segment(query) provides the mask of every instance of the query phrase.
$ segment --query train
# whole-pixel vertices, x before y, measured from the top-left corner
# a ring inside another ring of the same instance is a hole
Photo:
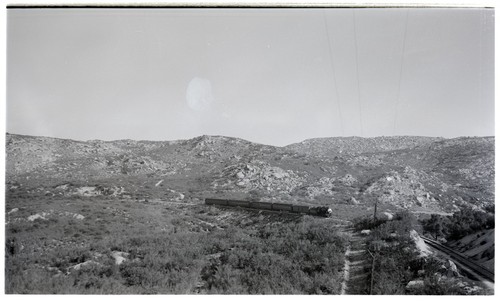
[[[205,204],[210,205],[228,206],[246,208],[261,210],[265,210],[285,212],[301,214],[305,214],[317,216],[327,217],[331,216],[333,211],[331,208],[324,206],[311,206],[301,205],[282,203],[264,202],[258,201],[236,200],[221,199],[205,198]]]

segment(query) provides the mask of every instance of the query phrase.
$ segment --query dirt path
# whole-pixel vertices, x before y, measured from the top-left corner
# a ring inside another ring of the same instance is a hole
[[[343,271],[344,271],[343,281],[342,283],[340,295],[345,295],[345,293],[347,289],[347,282],[349,281],[350,273],[350,262],[348,259],[351,250],[349,245],[345,253],[345,262]]]
[[[347,249],[345,255],[344,275],[340,295],[360,295],[368,293],[368,285],[370,273],[369,274],[370,262],[366,255],[364,238],[359,233],[355,233],[353,229],[346,229],[346,232],[349,236],[350,244]]]

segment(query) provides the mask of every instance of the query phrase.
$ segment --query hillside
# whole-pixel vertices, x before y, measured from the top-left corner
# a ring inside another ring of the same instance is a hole
[[[370,138],[325,138],[285,147],[273,147],[230,137],[204,136],[179,141],[81,141],[7,134],[6,147],[6,292],[10,294],[53,294],[57,293],[92,294],[340,294],[347,283],[359,283],[354,278],[348,281],[345,272],[352,235],[345,226],[372,213],[376,200],[382,222],[409,229],[413,216],[401,211],[407,209],[418,215],[440,214],[445,217],[458,210],[468,216],[490,208],[494,203],[494,138],[470,138],[442,139],[411,137]],[[396,259],[385,256],[386,275],[375,282],[384,289],[396,284],[402,294],[424,268],[434,278],[437,262],[417,260],[413,275],[406,270],[415,250],[404,244],[397,246],[395,233],[383,224],[391,256],[405,256]],[[333,209],[332,218],[208,206],[202,200],[207,197],[269,200],[275,202],[327,205]],[[488,230],[457,243],[456,248],[487,266],[493,262],[493,233]],[[437,286],[467,294],[490,294],[471,283],[466,285],[459,279],[448,279]],[[351,293],[367,294],[368,284],[364,282]],[[334,148],[341,140],[350,150]],[[365,270],[359,270],[362,279],[367,279]],[[394,268],[406,275],[402,279]],[[440,271],[448,276],[449,268]]]
[[[187,140],[169,141],[81,141],[7,134],[6,142],[7,162],[6,166],[8,195],[42,194],[47,197],[55,198],[75,195],[88,196],[99,195],[119,197],[153,199],[181,199],[188,202],[210,196],[247,198],[252,197],[285,201],[353,206],[371,206],[376,198],[389,207],[410,209],[416,212],[451,212],[462,206],[482,208],[494,202],[494,138],[461,138],[451,139],[420,137],[336,138],[313,139],[283,147],[266,146],[235,138],[216,136],[202,136]]]
[[[430,144],[430,143],[445,140],[442,138],[407,136],[383,137],[366,138],[356,137],[315,138],[306,140],[302,142],[286,146],[286,148],[297,152],[311,155],[330,156],[335,156],[339,154],[355,154],[390,151],[413,148]]]

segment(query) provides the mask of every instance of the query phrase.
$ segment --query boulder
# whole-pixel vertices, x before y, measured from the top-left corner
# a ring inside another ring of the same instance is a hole
[[[93,265],[99,265],[101,264],[92,260],[89,260],[82,263],[77,264],[69,268],[71,270],[75,270],[77,271],[85,267],[87,267]]]
[[[409,290],[409,291],[418,289],[424,286],[424,281],[422,280],[413,280],[407,283],[409,284],[406,285],[406,289]]]
[[[456,264],[453,261],[449,260],[448,261],[446,265],[447,273],[446,273],[448,277],[457,277],[460,275],[457,268]]]
[[[32,222],[38,219],[45,219],[43,220],[47,219],[45,217],[46,213],[38,214],[39,213],[32,215],[28,217],[27,216],[27,220]]]
[[[83,220],[85,217],[83,215],[79,214],[73,214],[73,218],[80,220]]]
[[[349,201],[350,204],[354,205],[358,205],[360,202],[353,197],[351,197]]]
[[[432,253],[427,245],[416,231],[412,229],[410,232],[410,236],[411,238],[415,243],[415,245],[420,254],[418,255],[421,257],[425,257]]]
[[[17,212],[20,210],[18,208],[14,208],[8,212],[8,216],[9,215],[13,213]]]
[[[283,172],[275,172],[271,175],[277,179],[281,179],[287,176],[287,174]]]
[[[115,264],[117,265],[121,265],[125,260],[126,262],[128,255],[129,257],[129,253],[125,252],[124,252],[115,251],[111,253],[111,257],[115,260]]]
[[[393,214],[392,214],[388,212],[385,212],[383,213],[384,215],[387,219],[388,220],[392,220],[393,218]]]

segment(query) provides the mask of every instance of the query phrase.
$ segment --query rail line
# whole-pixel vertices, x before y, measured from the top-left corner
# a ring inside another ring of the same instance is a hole
[[[422,237],[425,243],[426,243],[432,247],[445,253],[458,262],[480,276],[494,283],[494,273],[485,268],[478,264],[472,261],[468,258],[456,251],[448,247],[443,245],[436,241],[429,239],[425,237]]]

